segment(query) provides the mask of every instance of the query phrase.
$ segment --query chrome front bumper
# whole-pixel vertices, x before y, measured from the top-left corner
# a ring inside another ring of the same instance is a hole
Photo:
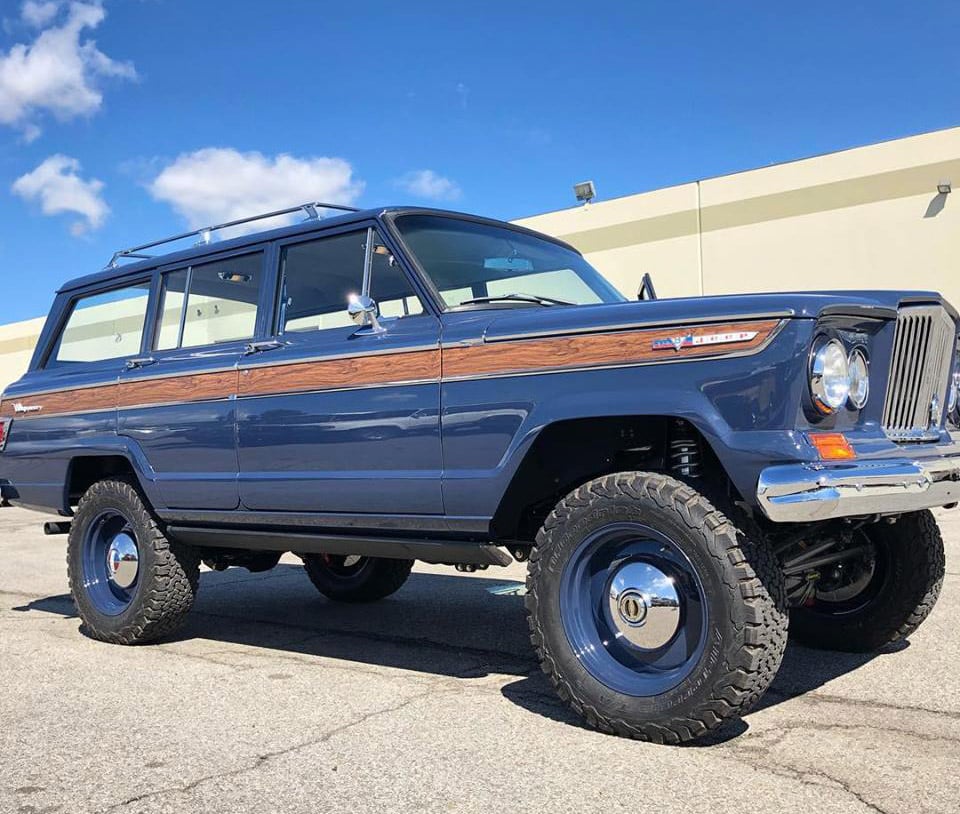
[[[943,506],[960,501],[960,449],[953,454],[923,460],[899,459],[868,460],[829,464],[791,464],[768,467],[761,472],[757,489],[758,502],[768,518],[776,522],[805,522],[856,515],[893,514]]]

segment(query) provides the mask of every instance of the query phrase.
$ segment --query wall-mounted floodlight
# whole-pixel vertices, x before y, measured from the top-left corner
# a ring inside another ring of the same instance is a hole
[[[574,186],[574,192],[577,200],[586,203],[591,202],[596,196],[595,184],[591,181],[586,181],[584,182],[576,183]]]
[[[952,185],[950,179],[945,179],[938,182],[937,188],[938,194],[949,194],[952,190]]]

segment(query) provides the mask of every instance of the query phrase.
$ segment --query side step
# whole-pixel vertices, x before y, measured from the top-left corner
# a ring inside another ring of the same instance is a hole
[[[508,565],[514,560],[506,551],[491,544],[458,540],[399,539],[395,538],[298,532],[259,531],[171,525],[167,529],[168,536],[180,542],[198,547],[224,548],[248,550],[290,551],[296,553],[321,553],[341,555],[357,555],[399,559],[414,559],[433,564]]]

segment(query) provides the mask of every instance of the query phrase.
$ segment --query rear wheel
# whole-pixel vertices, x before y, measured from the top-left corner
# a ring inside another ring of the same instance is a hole
[[[830,564],[804,571],[804,559],[791,566],[792,559],[785,559],[788,588],[796,605],[791,612],[791,635],[807,646],[851,652],[869,652],[906,638],[916,630],[933,608],[941,590],[944,574],[944,549],[938,526],[931,512],[923,511],[900,516],[895,524],[877,523],[846,532],[834,542],[825,558],[841,558]],[[807,552],[814,551],[829,544],[829,540],[807,542]],[[792,551],[793,560],[804,556]]]
[[[319,592],[328,598],[336,601],[356,603],[377,601],[392,594],[401,588],[408,578],[414,564],[413,560],[390,559],[355,555],[305,554],[302,558],[309,578]]]
[[[93,484],[82,497],[71,525],[67,559],[70,588],[86,633],[97,640],[129,645],[149,642],[169,635],[179,628],[193,604],[199,581],[199,559],[192,549],[169,541],[149,511],[137,488],[127,480],[109,479]]]
[[[530,560],[527,599],[532,642],[558,694],[595,729],[665,744],[688,741],[747,711],[761,696],[779,667],[786,641],[787,620],[782,575],[771,550],[753,543],[702,495],[668,476],[646,473],[619,473],[589,482],[566,497],[546,520]]]

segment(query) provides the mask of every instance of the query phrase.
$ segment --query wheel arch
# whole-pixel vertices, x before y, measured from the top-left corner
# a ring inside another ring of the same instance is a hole
[[[116,449],[79,453],[71,456],[67,463],[64,491],[64,507],[69,510],[76,506],[84,492],[97,482],[112,477],[125,477],[138,486],[149,502],[153,503],[152,479],[148,477],[140,461],[126,449]]]
[[[667,473],[682,480],[697,481],[698,490],[713,493],[721,492],[737,501],[743,498],[719,457],[709,434],[687,416],[671,414],[627,415],[567,418],[550,423],[541,428],[526,448],[498,505],[491,523],[494,538],[532,543],[542,522],[559,500],[587,481],[615,472],[640,470]],[[687,460],[691,446],[695,448],[696,460]]]

